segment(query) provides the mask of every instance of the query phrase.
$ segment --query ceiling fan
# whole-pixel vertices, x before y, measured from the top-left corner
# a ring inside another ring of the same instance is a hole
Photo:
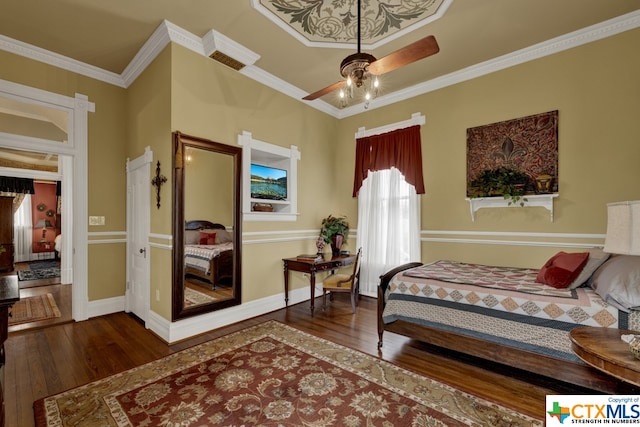
[[[361,52],[361,0],[358,0],[358,19],[357,52],[348,56],[341,62],[340,73],[345,79],[305,96],[302,100],[314,100],[335,90],[350,86],[361,87],[370,78],[374,79],[374,84],[377,88],[377,80],[376,76],[384,74],[439,52],[439,47],[434,36],[428,36],[404,47],[380,59],[376,59],[373,55]]]

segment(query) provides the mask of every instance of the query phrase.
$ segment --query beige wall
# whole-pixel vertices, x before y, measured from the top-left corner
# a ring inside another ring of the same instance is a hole
[[[171,319],[171,288],[172,280],[171,271],[172,261],[171,242],[173,194],[172,189],[172,140],[170,123],[171,119],[171,48],[165,48],[127,90],[127,133],[128,137],[127,156],[132,160],[144,154],[145,147],[149,146],[153,154],[150,181],[155,176],[157,161],[161,166],[161,174],[167,178],[167,183],[161,187],[160,193],[161,201],[160,208],[157,208],[155,187],[151,188],[150,213],[150,232],[159,235],[170,236],[164,239],[155,237],[151,241],[166,248],[150,248],[150,267],[151,271],[150,288],[150,306],[153,311],[168,319]]]
[[[244,131],[250,132],[255,139],[288,148],[292,145],[298,146],[302,157],[298,164],[298,209],[300,214],[296,222],[247,222],[242,223],[243,233],[259,231],[288,231],[318,229],[322,217],[337,207],[334,195],[336,179],[332,162],[336,120],[278,92],[262,85],[218,63],[179,46],[172,46],[172,129],[177,131],[237,147],[237,136]],[[242,299],[246,302],[283,292],[282,258],[315,251],[314,240],[293,236],[291,242],[264,242],[252,237],[243,238]],[[294,277],[292,288],[306,285],[300,278]]]
[[[96,104],[96,112],[89,114],[89,215],[104,215],[107,223],[102,227],[90,227],[90,232],[126,230],[126,159],[140,156],[149,145],[165,176],[171,177],[171,132],[175,130],[235,146],[239,132],[250,131],[254,138],[285,147],[298,145],[302,158],[298,165],[298,219],[294,222],[243,222],[243,302],[282,293],[282,258],[316,250],[311,232],[319,229],[321,219],[331,213],[347,214],[355,230],[357,226],[357,202],[351,197],[355,148],[354,134],[361,125],[370,128],[408,119],[414,111],[426,115],[427,123],[422,130],[426,195],[422,196],[422,230],[480,232],[605,233],[607,202],[640,198],[640,129],[636,124],[640,111],[640,58],[636,51],[640,42],[640,30],[635,30],[413,98],[407,101],[338,120],[184,48],[170,44],[127,90],[0,51],[0,78],[70,96],[81,92]],[[560,195],[556,201],[555,221],[550,223],[547,212],[538,207],[480,210],[472,223],[465,197],[465,132],[468,127],[559,109],[559,153]],[[441,258],[536,267],[558,248],[542,247],[423,242],[423,261]],[[125,266],[124,243],[89,245],[89,300],[94,300],[124,295]],[[171,278],[171,251],[157,246],[151,249],[151,309],[169,320],[170,316]],[[162,187],[162,208],[156,209],[153,197],[151,211],[151,233],[171,236],[172,180]],[[287,231],[288,240],[275,242],[255,237],[261,232]],[[301,276],[294,275],[292,288],[308,286]]]
[[[416,97],[410,100],[343,120],[339,122],[338,143],[345,148],[335,158],[336,166],[347,178],[352,172],[355,152],[354,132],[361,126],[371,128],[408,119],[412,113],[419,112],[426,116],[426,125],[422,127],[423,164],[426,193],[421,199],[422,230],[497,231],[550,233],[589,233],[604,234],[606,230],[606,202],[640,199],[640,128],[637,124],[640,113],[640,59],[636,49],[640,44],[640,29],[622,34]],[[466,128],[559,109],[559,197],[555,200],[555,222],[549,222],[549,212],[541,208],[518,208],[484,209],[477,212],[476,221],[472,223],[466,198]],[[559,248],[422,242],[423,261],[446,258],[472,262],[538,267]],[[357,203],[350,196],[350,188],[339,191],[341,204],[352,219],[357,217]],[[572,239],[562,238],[557,241],[568,242]]]
[[[234,186],[233,179],[233,157],[227,154],[210,151],[198,148],[190,148],[184,155],[190,154],[192,158],[190,162],[185,161],[184,172],[184,215],[185,221],[198,220],[206,220],[228,226],[233,225],[234,199],[233,190]]]
[[[88,215],[105,216],[106,221],[104,226],[90,226],[88,232],[124,231],[126,227],[125,204],[126,177],[123,173],[126,155],[127,140],[125,130],[126,117],[125,104],[126,90],[22,57],[0,51],[0,79],[5,80],[71,97],[78,93],[87,95],[90,102],[95,103],[96,111],[88,115]],[[88,245],[88,293],[90,301],[124,295],[125,283],[124,243],[112,243],[99,248],[98,245]],[[82,221],[87,219],[76,219]]]

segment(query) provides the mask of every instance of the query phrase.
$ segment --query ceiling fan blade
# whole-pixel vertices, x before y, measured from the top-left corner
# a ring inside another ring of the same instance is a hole
[[[437,53],[440,51],[439,47],[435,37],[431,35],[417,41],[373,62],[369,67],[369,73],[376,75],[380,75],[394,70]]]
[[[303,100],[314,100],[346,85],[346,81],[343,80],[310,94],[304,97]]]

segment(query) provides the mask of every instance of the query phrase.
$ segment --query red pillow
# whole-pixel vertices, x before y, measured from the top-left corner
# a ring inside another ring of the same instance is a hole
[[[577,253],[568,253],[561,251],[548,260],[545,264],[539,271],[537,275],[536,281],[559,289],[568,287],[577,277],[587,262],[589,256],[589,252]]]
[[[200,232],[200,245],[215,245],[216,233],[214,232]]]

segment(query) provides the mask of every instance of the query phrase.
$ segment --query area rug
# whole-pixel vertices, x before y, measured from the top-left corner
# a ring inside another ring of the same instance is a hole
[[[9,326],[38,321],[56,318],[62,316],[53,296],[51,293],[31,297],[22,298],[12,306],[11,311],[12,315],[9,319]]]
[[[31,270],[33,269],[25,270],[21,270],[17,271],[19,281],[28,281],[53,278],[60,277],[60,267],[54,267],[52,268],[46,268]]]
[[[195,305],[204,304],[212,302],[216,300],[216,298],[201,292],[195,290],[185,286],[184,291],[185,306],[187,307]]]
[[[242,425],[299,426],[542,426],[543,422],[398,367],[374,357],[308,334],[275,321],[269,321],[182,351],[136,368],[36,401],[34,407],[36,426],[238,426]]]
[[[60,264],[58,261],[52,260],[46,260],[44,261],[32,261],[27,264],[28,268],[29,269],[33,270],[44,269],[54,268],[58,267],[58,269]]]

